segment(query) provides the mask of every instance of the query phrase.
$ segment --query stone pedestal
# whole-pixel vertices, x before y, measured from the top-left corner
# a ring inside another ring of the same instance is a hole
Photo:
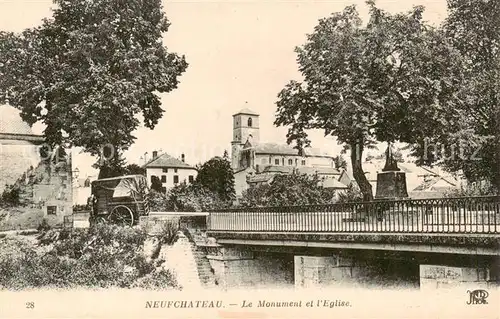
[[[406,182],[406,177],[404,172],[398,171],[384,171],[377,174],[377,182],[375,199],[391,199],[404,198],[408,197]]]

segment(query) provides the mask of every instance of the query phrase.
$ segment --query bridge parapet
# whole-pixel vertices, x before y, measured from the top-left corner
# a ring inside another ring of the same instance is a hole
[[[391,200],[323,205],[276,207],[261,207],[230,209],[214,211],[210,212],[208,231],[259,232],[323,232],[336,233],[340,232],[351,233],[467,233],[500,234],[500,196],[481,196],[479,197],[463,197],[455,198],[406,200]]]

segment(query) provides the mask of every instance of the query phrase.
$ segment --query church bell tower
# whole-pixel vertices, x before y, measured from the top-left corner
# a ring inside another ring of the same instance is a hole
[[[241,110],[237,113],[233,115],[233,128],[232,149],[231,160],[233,169],[238,169],[240,161],[240,154],[243,147],[248,140],[253,146],[259,143],[260,136],[259,127],[259,114],[247,108]]]

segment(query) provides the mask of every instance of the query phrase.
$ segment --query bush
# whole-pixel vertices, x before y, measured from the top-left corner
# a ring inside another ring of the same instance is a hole
[[[311,205],[332,204],[335,197],[335,191],[331,189],[325,188],[321,185],[322,180],[316,175],[311,176],[309,175],[293,173],[295,174],[275,175],[270,184],[262,184],[251,187],[244,191],[240,202],[240,206],[247,207],[272,206],[288,206]]]
[[[66,236],[58,236],[59,240],[52,243],[52,247],[47,247],[45,252],[21,242],[9,243],[8,247],[15,250],[0,257],[0,288],[4,288],[16,290],[30,288],[52,287],[57,288],[70,288],[85,287],[89,288],[110,287],[119,287],[123,288],[142,287],[149,289],[153,287],[158,289],[178,287],[175,279],[169,271],[157,267],[155,259],[149,262],[143,252],[143,247],[146,237],[145,231],[131,228],[122,228],[115,225],[100,224],[88,229],[76,229]]]
[[[358,186],[350,183],[347,190],[339,192],[337,202],[339,203],[343,203],[358,202],[363,201],[363,195]]]
[[[0,199],[0,204],[4,206],[18,206],[20,203],[20,188],[17,184],[12,186],[8,186],[3,192]]]
[[[52,228],[49,224],[46,218],[44,218],[38,226],[37,229],[38,232],[45,232],[51,229]]]
[[[176,223],[172,221],[166,221],[162,224],[159,237],[160,242],[163,244],[171,245],[177,240],[178,236],[179,227],[178,223]]]
[[[478,196],[482,196],[495,195],[495,186],[490,183],[485,181],[485,182],[470,183],[466,185],[462,185],[458,188],[450,191],[445,194],[445,197],[463,197]]]

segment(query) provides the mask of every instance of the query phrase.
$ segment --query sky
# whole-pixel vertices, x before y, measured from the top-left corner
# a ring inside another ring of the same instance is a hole
[[[149,158],[154,149],[178,157],[184,152],[187,163],[194,165],[230,150],[232,131],[232,115],[242,108],[248,107],[260,114],[260,141],[285,143],[287,129],[273,127],[277,94],[291,79],[300,80],[294,48],[305,43],[306,35],[312,32],[319,19],[326,17],[350,4],[356,4],[362,17],[366,22],[367,10],[364,0],[283,1],[273,0],[256,0],[250,1],[226,0],[212,1],[164,0],[164,9],[171,24],[169,31],[164,36],[164,42],[169,50],[185,56],[189,66],[181,77],[178,89],[162,95],[162,107],[166,111],[154,130],[141,127],[135,132],[136,142],[125,154],[128,163],[144,164],[144,152]],[[0,30],[17,32],[41,23],[41,19],[51,15],[52,0],[0,0]],[[433,24],[439,24],[446,16],[446,0],[377,0],[377,6],[392,12],[408,11],[414,5],[425,5],[424,19]],[[318,147],[334,155],[338,154],[341,148],[332,137],[325,138],[321,131],[310,132],[313,147]],[[82,153],[74,156],[74,166],[78,167],[82,175],[92,175],[96,173],[90,167],[94,160]]]

